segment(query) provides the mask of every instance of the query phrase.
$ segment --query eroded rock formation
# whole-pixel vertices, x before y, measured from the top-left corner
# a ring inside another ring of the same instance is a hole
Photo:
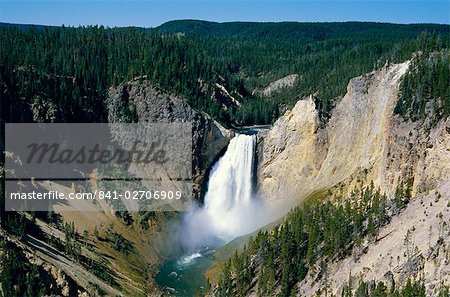
[[[450,119],[431,125],[429,118],[422,122],[406,121],[393,113],[398,97],[401,78],[409,68],[409,61],[401,64],[387,66],[383,69],[350,80],[346,94],[336,105],[326,126],[321,129],[317,110],[312,97],[300,101],[274,124],[273,128],[262,138],[259,169],[260,195],[272,203],[283,203],[298,204],[316,191],[327,191],[333,195],[344,197],[353,190],[372,183],[384,193],[392,197],[399,180],[413,179],[413,200],[401,214],[394,217],[388,225],[382,228],[377,242],[364,242],[365,253],[358,258],[350,257],[329,263],[325,277],[318,278],[319,273],[311,273],[299,286],[299,295],[304,296],[314,295],[317,290],[325,288],[332,294],[340,294],[344,283],[352,276],[356,284],[359,279],[389,282],[393,280],[398,284],[404,284],[409,277],[424,280],[429,295],[435,294],[442,284],[449,285],[450,258],[448,222],[450,218],[450,181]],[[405,255],[405,237],[408,231],[412,235],[411,243],[414,247],[414,256],[407,259]]]

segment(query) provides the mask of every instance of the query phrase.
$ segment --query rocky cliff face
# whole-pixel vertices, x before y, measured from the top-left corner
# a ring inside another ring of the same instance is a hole
[[[299,101],[293,109],[280,118],[263,138],[259,169],[260,196],[273,203],[284,203],[297,204],[314,192],[326,190],[335,195],[345,197],[350,191],[373,182],[375,187],[392,197],[399,180],[413,179],[413,200],[404,212],[394,218],[382,231],[377,242],[365,242],[365,255],[356,259],[350,257],[329,264],[325,278],[318,278],[319,273],[312,273],[298,286],[301,296],[310,296],[327,285],[329,293],[340,294],[343,282],[353,275],[356,284],[361,277],[366,281],[376,280],[405,282],[408,277],[423,278],[430,296],[443,284],[449,285],[450,257],[448,245],[450,232],[447,223],[450,219],[449,203],[450,197],[450,120],[442,121],[432,127],[429,120],[414,123],[405,121],[393,113],[397,100],[401,78],[409,68],[409,62],[404,63],[388,66],[383,69],[352,79],[348,86],[346,95],[337,104],[328,123],[324,128],[320,128],[318,114],[312,97]],[[405,259],[404,239],[409,229],[412,235],[412,243],[415,248],[414,261]]]
[[[194,193],[199,194],[201,185],[205,174],[215,159],[228,144],[229,140],[233,137],[233,132],[226,129],[208,115],[203,113],[200,113],[191,108],[186,101],[181,98],[167,94],[154,86],[147,80],[136,79],[136,80],[122,84],[109,90],[108,108],[109,122],[156,122],[161,123],[184,122],[191,122],[193,127],[193,137],[192,144]]]
[[[262,195],[268,199],[293,199],[298,200],[314,191],[329,188],[353,176],[366,172],[370,172],[379,185],[385,183],[382,170],[387,161],[388,143],[392,129],[393,111],[397,97],[400,78],[406,71],[409,63],[402,63],[351,80],[347,89],[347,93],[340,101],[335,108],[330,119],[325,128],[320,128],[318,114],[312,97],[299,101],[294,108],[279,119],[264,139],[264,145],[259,172]],[[291,187],[288,193],[284,190]]]
[[[259,148],[260,155],[259,156],[260,163],[259,168],[259,182],[260,192],[264,198],[268,200],[289,199],[293,198],[303,191],[305,186],[311,183],[313,178],[317,175],[324,157],[326,150],[323,144],[323,131],[319,131],[319,127],[318,114],[315,108],[312,98],[307,99],[299,101],[291,111],[287,111],[286,114],[276,121],[273,127],[262,140],[262,144]]]

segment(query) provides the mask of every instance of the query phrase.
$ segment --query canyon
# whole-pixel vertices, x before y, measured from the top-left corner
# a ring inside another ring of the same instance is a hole
[[[270,210],[277,213],[278,217],[270,216],[253,228],[262,227],[276,220],[282,224],[284,215],[290,208],[301,204],[310,197],[320,192],[344,200],[352,191],[372,185],[391,198],[400,181],[412,179],[412,202],[381,229],[377,240],[366,240],[363,244],[363,254],[330,262],[324,278],[319,269],[311,272],[298,285],[298,296],[311,296],[320,291],[339,295],[345,282],[350,280],[381,281],[404,284],[409,277],[423,280],[428,293],[434,296],[442,285],[450,285],[449,221],[450,217],[450,119],[445,119],[432,126],[429,117],[422,122],[413,122],[393,113],[399,94],[399,86],[410,65],[408,61],[400,64],[389,64],[379,70],[351,79],[345,95],[338,100],[327,122],[321,120],[314,95],[299,100],[294,107],[279,118],[270,129],[256,129],[255,144],[256,179],[254,199],[258,199]],[[81,265],[60,254],[53,254],[51,246],[31,236],[24,242],[13,236],[5,236],[24,250],[28,259],[50,272],[61,285],[66,296],[76,294],[68,287],[66,279],[77,284],[77,295],[84,296],[98,287],[112,295],[133,294],[162,294],[153,279],[162,259],[168,259],[174,251],[169,251],[166,244],[170,236],[169,222],[181,220],[160,215],[149,230],[143,231],[125,224],[112,213],[102,212],[89,215],[67,211],[71,206],[58,206],[55,210],[60,213],[65,221],[72,221],[79,232],[85,231],[92,235],[97,228],[101,238],[108,238],[110,230],[121,234],[136,247],[131,259],[111,249],[105,241],[89,236],[87,240],[97,251],[114,259],[115,279],[126,291],[121,292],[88,271]],[[108,100],[108,118],[110,122],[192,122],[193,126],[193,183],[195,198],[201,205],[204,201],[212,209],[223,206],[224,200],[214,202],[206,193],[205,186],[214,173],[213,167],[233,144],[238,132],[226,128],[206,114],[195,110],[179,97],[166,94],[146,79],[136,79],[110,88]],[[408,232],[413,234],[412,244],[415,251],[412,259],[405,259],[404,238]],[[38,223],[47,235],[62,239],[63,235],[54,227],[38,219]],[[42,187],[58,191],[69,191],[68,187],[58,184],[43,184]],[[82,248],[82,253],[95,259],[99,258],[86,248]],[[235,231],[229,239],[243,235]],[[218,230],[225,231],[224,225],[217,225]],[[168,179],[163,184],[171,187]],[[238,147],[249,147],[241,143]],[[217,190],[221,196],[222,187]]]

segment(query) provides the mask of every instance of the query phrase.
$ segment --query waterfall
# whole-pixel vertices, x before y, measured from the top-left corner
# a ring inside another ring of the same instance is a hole
[[[253,197],[253,172],[255,157],[256,135],[237,134],[230,142],[226,152],[213,166],[210,173],[208,183],[208,188],[204,200],[204,206],[193,209],[186,214],[185,219],[185,229],[183,232],[186,240],[193,247],[198,247],[199,244],[206,244],[213,238],[219,238],[224,241],[229,241],[238,236],[246,234],[255,230],[261,221],[257,216],[261,217],[262,211],[261,205]]]
[[[230,142],[227,150],[223,156],[213,167],[209,177],[208,190],[205,196],[205,211],[211,217],[213,226],[217,231],[219,236],[223,236],[227,237],[240,235],[240,228],[239,215],[241,215],[243,210],[247,210],[252,198],[253,164],[254,160],[256,136],[252,135],[237,134]]]
[[[171,296],[193,296],[197,288],[206,284],[203,273],[206,269],[210,268],[213,262],[209,256],[217,249],[236,237],[252,232],[269,222],[272,217],[260,200],[254,197],[253,188],[256,136],[254,135],[237,134],[229,143],[226,153],[212,166],[208,179],[208,186],[203,205],[195,205],[183,215],[183,225],[176,225],[174,238],[176,243],[180,240],[183,255],[167,261],[156,278],[158,284],[165,287]]]

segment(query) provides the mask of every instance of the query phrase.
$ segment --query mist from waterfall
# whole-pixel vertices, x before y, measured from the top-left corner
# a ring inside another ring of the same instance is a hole
[[[226,242],[241,235],[250,233],[267,222],[267,214],[264,206],[253,194],[254,165],[255,159],[256,135],[237,134],[230,142],[226,152],[213,166],[209,176],[208,187],[204,200],[204,206],[196,206],[186,213],[184,221],[182,240],[186,248],[193,250],[219,239]]]

